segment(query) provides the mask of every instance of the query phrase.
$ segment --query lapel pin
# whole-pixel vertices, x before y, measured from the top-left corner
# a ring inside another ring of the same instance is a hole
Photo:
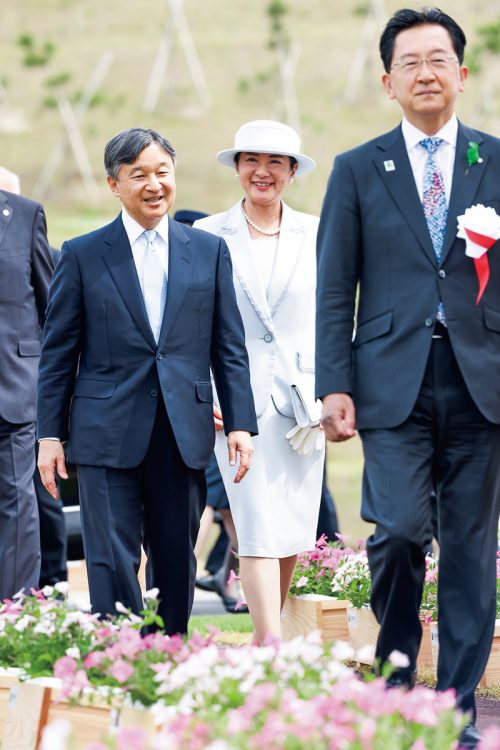
[[[7,208],[3,209],[3,212],[2,212],[4,216],[9,216],[9,212],[10,213],[8,209]]]
[[[394,160],[386,160],[388,161],[384,161],[384,167],[386,172],[395,171],[395,165],[393,161]]]

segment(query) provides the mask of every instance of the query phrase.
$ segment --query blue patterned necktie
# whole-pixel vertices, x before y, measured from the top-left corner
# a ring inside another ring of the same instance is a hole
[[[444,240],[448,211],[443,175],[435,157],[436,152],[442,142],[442,138],[430,137],[420,140],[420,144],[427,153],[427,158],[424,169],[423,190],[422,202],[425,216],[433,245],[438,266],[441,261],[441,257]],[[439,322],[446,325],[443,305],[440,300],[436,317]]]
[[[156,230],[145,230],[143,233],[147,241],[143,263],[143,293],[146,310],[151,328],[156,342],[158,343],[166,301],[167,285],[167,281],[164,268],[154,246],[154,242],[157,235]]]

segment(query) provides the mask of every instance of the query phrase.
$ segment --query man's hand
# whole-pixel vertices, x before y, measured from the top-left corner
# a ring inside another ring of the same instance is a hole
[[[68,478],[65,462],[64,450],[60,441],[52,440],[39,440],[38,465],[41,479],[44,486],[50,494],[55,500],[59,500],[59,494],[55,478],[55,469],[61,478],[66,479]]]
[[[327,439],[333,442],[342,442],[351,438],[356,434],[355,429],[355,407],[352,399],[347,393],[336,393],[330,394],[323,398],[321,422]]]
[[[222,414],[220,410],[216,405],[214,402],[213,407],[213,412],[215,428],[216,431],[220,431],[223,427]]]
[[[229,459],[229,464],[233,467],[236,463],[238,452],[240,455],[240,464],[234,479],[234,483],[239,483],[247,473],[251,465],[252,459],[252,455],[254,451],[250,433],[245,431],[233,431],[228,434],[227,439]]]

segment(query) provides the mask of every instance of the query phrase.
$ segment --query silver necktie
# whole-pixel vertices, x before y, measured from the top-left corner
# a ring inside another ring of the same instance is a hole
[[[143,268],[143,292],[145,305],[150,325],[156,342],[158,343],[163,317],[165,307],[167,288],[167,280],[164,269],[154,245],[154,241],[157,235],[156,230],[145,230],[143,234],[146,236],[147,244],[144,255]]]

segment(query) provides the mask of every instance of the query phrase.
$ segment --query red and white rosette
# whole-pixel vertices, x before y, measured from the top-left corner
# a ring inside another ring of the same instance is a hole
[[[458,217],[458,237],[466,240],[466,255],[474,259],[475,268],[479,284],[479,289],[476,301],[476,306],[479,302],[489,281],[490,273],[487,251],[493,246],[500,237],[500,217],[493,208],[478,204],[466,209],[464,214]]]

